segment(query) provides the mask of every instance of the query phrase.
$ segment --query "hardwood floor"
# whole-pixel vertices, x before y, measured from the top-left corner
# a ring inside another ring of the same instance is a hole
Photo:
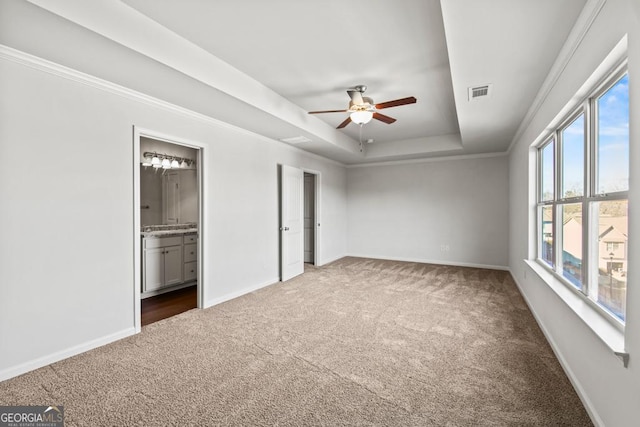
[[[197,285],[192,286],[141,300],[141,324],[144,326],[189,310],[197,307]]]

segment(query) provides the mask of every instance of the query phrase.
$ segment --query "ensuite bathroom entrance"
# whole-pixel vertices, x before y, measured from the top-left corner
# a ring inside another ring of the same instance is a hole
[[[140,201],[140,303],[141,327],[194,308],[198,307],[198,272],[200,200],[198,164],[199,160],[199,149],[140,135],[139,197]]]

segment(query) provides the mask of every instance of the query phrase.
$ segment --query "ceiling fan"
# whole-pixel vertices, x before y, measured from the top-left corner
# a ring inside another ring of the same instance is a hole
[[[313,111],[307,113],[310,114],[332,113],[343,112],[349,112],[350,116],[340,124],[337,129],[343,128],[351,122],[361,125],[368,123],[373,118],[388,124],[394,123],[396,119],[379,113],[377,110],[409,104],[416,103],[417,99],[413,96],[375,104],[371,97],[364,97],[363,94],[368,87],[364,85],[359,85],[347,90],[347,92],[351,99],[348,109],[344,110],[335,110]]]

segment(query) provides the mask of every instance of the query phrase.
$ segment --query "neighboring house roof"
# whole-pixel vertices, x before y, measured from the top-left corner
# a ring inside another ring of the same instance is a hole
[[[626,241],[628,234],[628,219],[626,216],[622,217],[621,216],[611,217],[601,215],[599,219],[599,238],[603,239],[606,235],[608,240],[612,239],[614,235],[621,241]],[[615,229],[615,234],[610,234],[614,231]]]
[[[599,239],[605,242],[627,242],[627,235],[615,227],[611,226],[602,231],[599,236]]]

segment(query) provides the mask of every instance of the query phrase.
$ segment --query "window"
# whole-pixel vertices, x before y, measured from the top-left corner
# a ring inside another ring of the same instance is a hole
[[[629,124],[628,76],[625,64],[611,74],[606,82],[591,92],[590,96],[557,127],[538,148],[538,195],[537,199],[538,247],[538,259],[568,286],[580,294],[609,318],[624,326],[626,315],[628,226]]]
[[[606,250],[608,252],[618,251],[619,247],[620,247],[621,243],[617,242],[607,242],[606,245],[607,245]]]

